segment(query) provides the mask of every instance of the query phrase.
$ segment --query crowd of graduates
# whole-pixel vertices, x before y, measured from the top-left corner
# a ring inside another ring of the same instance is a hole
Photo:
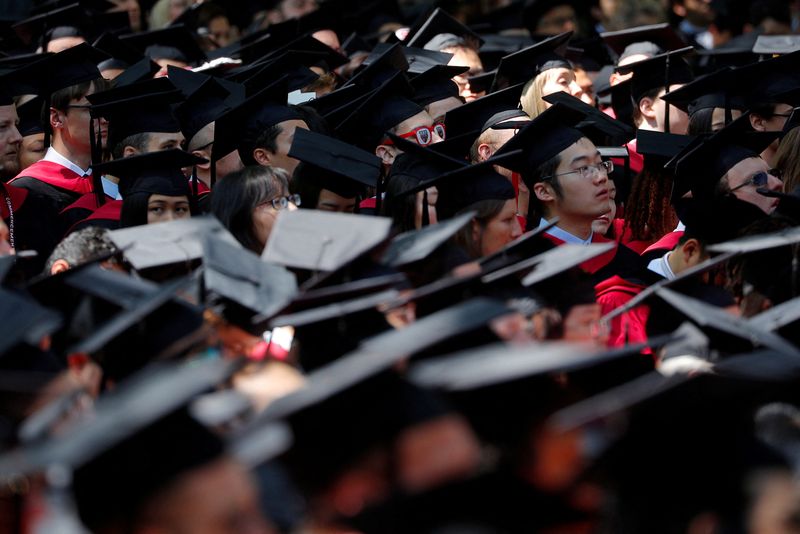
[[[533,0],[444,2],[313,0],[237,1],[50,0],[9,6],[0,31],[0,531],[26,533],[173,534],[327,534],[708,533],[788,534],[800,532],[800,39],[800,5],[782,0]]]

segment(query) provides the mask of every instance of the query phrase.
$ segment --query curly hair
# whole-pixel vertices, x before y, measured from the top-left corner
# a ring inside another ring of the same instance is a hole
[[[630,230],[632,240],[641,241],[646,241],[658,239],[673,230],[678,222],[678,217],[670,201],[673,183],[673,177],[671,173],[646,164],[643,170],[632,183],[630,192],[625,205],[625,230]]]

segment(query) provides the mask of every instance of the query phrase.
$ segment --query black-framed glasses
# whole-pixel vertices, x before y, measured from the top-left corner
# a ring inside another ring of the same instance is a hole
[[[595,165],[587,165],[571,171],[543,177],[542,180],[549,180],[561,176],[576,173],[580,173],[583,178],[588,179],[592,178],[597,173],[604,173],[608,174],[614,171],[614,162],[610,161],[603,161]]]
[[[778,177],[781,173],[776,169],[771,169],[765,172],[761,171],[755,174],[750,178],[744,182],[735,187],[731,189],[731,192],[735,191],[749,185],[753,185],[757,188],[764,187],[768,184],[769,178],[770,175]]]
[[[258,206],[270,205],[276,210],[280,210],[288,208],[290,203],[297,207],[301,206],[301,198],[299,194],[294,194],[283,197],[280,197],[266,201]]]

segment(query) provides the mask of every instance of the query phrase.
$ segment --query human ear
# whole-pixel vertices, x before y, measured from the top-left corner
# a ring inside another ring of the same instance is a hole
[[[209,161],[207,161],[204,163],[199,163],[195,166],[200,169],[206,170],[210,169],[210,154],[205,151],[200,150],[196,150],[191,152],[193,156],[194,155]]]
[[[555,200],[555,196],[551,187],[547,184],[543,182],[539,182],[533,185],[533,191],[537,199],[543,202],[551,202]]]
[[[69,264],[66,260],[62,259],[57,259],[52,265],[50,270],[52,275],[68,270],[70,268]]]
[[[271,159],[269,151],[263,148],[257,148],[253,150],[253,158],[258,165],[267,166],[271,164]]]
[[[757,114],[751,113],[749,117],[751,126],[755,131],[762,131],[760,132],[766,131],[766,126],[765,122],[766,122],[765,118]]]
[[[385,145],[378,145],[375,150],[375,155],[380,158],[385,165],[392,165],[396,156],[389,146]]]
[[[647,119],[656,120],[656,112],[654,108],[654,99],[648,97],[644,97],[639,103],[639,108],[640,114]]]
[[[481,161],[485,161],[491,157],[491,146],[485,143],[483,143],[478,146],[478,153],[480,157]]]

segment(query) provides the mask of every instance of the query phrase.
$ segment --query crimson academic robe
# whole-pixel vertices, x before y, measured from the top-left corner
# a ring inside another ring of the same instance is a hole
[[[642,257],[647,263],[662,256],[668,252],[673,250],[677,245],[684,233],[683,231],[674,231],[667,234],[647,248],[641,253]]]
[[[60,212],[59,216],[63,228],[66,228],[64,235],[71,233],[75,225],[91,216],[98,208],[96,195],[93,193],[88,193],[83,195]],[[114,199],[105,194],[105,204]]]
[[[615,248],[593,259],[581,264],[581,268],[592,276],[597,301],[600,305],[602,316],[624,305],[648,286],[660,279],[658,275],[649,271],[639,255],[625,246],[616,244]],[[647,308],[639,307],[618,316],[610,322],[608,347],[619,347],[629,343],[636,343],[646,341],[645,326],[648,312]],[[593,234],[591,243],[607,243],[611,241],[601,235]],[[557,245],[563,245],[564,241],[546,233],[545,237]]]
[[[38,256],[19,262],[26,277],[30,277],[41,273],[48,258],[59,241],[58,222],[57,218],[51,207],[49,199],[42,197],[36,192],[6,184],[0,183],[0,213],[5,223],[14,234],[14,245],[17,251],[32,250],[36,252]],[[9,211],[9,201],[12,207]]]
[[[122,204],[122,200],[109,200],[104,204],[92,212],[85,218],[78,221],[68,229],[67,234],[92,226],[105,228],[109,230],[114,230],[119,228],[119,223],[121,214]]]

